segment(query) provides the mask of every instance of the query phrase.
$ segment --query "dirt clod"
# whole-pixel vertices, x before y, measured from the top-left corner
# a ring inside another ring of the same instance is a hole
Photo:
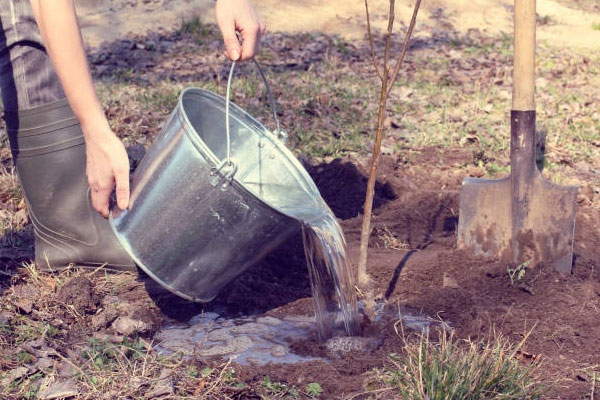
[[[65,305],[73,308],[77,313],[82,314],[95,311],[94,290],[93,284],[89,278],[78,276],[70,280],[62,286],[56,296],[57,300]]]

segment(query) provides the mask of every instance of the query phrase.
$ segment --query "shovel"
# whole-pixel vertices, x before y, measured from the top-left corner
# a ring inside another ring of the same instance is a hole
[[[515,0],[514,15],[514,70],[511,118],[511,173],[507,178],[496,180],[465,178],[461,187],[458,233],[458,248],[479,256],[498,259],[515,264],[530,263],[534,265],[540,262],[552,264],[561,273],[570,273],[572,269],[577,187],[556,185],[543,178],[535,163],[536,149],[535,108],[534,94],[535,88],[535,25],[536,21],[535,0]]]

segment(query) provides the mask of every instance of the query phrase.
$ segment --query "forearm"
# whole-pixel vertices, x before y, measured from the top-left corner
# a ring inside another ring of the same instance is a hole
[[[104,132],[110,129],[94,88],[77,19],[75,8],[73,0],[31,0],[31,4],[47,50],[74,113],[81,124],[86,140],[100,132]]]

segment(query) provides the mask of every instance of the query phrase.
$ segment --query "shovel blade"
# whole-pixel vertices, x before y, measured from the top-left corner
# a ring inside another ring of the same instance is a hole
[[[458,234],[458,248],[463,249],[475,255],[490,258],[497,258],[503,261],[518,264],[529,261],[533,265],[540,262],[550,263],[561,273],[570,273],[572,269],[577,187],[561,186],[552,184],[537,174],[527,186],[526,195],[517,200],[513,192],[513,185],[510,177],[498,180],[467,178],[462,182]]]
[[[575,221],[578,187],[556,185],[544,179],[539,174],[533,181],[528,207],[522,207],[514,211],[513,224],[517,224],[513,238],[517,262],[523,262],[529,260],[536,263],[543,261],[553,264],[558,271],[564,274],[568,274],[572,272]]]
[[[496,258],[505,259],[511,256],[512,224],[511,204],[512,204],[511,180],[507,178],[496,180],[473,178],[464,178],[461,188],[457,246],[473,255],[488,258]]]

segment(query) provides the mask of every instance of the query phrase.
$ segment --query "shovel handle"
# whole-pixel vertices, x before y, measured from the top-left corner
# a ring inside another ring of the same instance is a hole
[[[536,22],[536,0],[514,0],[514,56],[513,95],[512,110],[525,111],[535,110],[535,102],[534,98],[535,88],[535,70]]]

